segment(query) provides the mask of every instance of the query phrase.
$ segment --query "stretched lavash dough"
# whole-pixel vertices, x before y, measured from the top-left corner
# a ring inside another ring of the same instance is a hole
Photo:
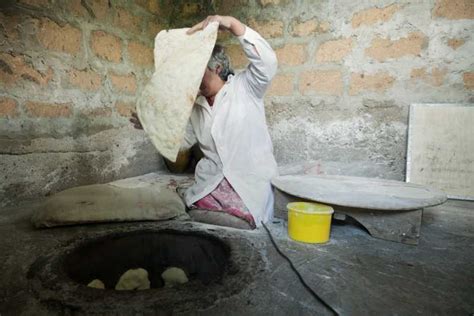
[[[181,269],[177,267],[168,267],[161,275],[161,276],[165,283],[165,286],[170,287],[176,285],[183,284],[188,282],[188,279],[186,273]]]
[[[98,279],[94,279],[94,280],[90,282],[87,286],[92,288],[101,289],[105,289],[105,286],[103,282],[102,281]]]
[[[148,272],[142,268],[132,269],[126,271],[120,278],[115,287],[116,290],[139,290],[150,289],[150,282],[148,276]]]
[[[206,66],[210,57],[217,38],[218,23],[213,22],[203,30],[190,35],[185,34],[188,28],[167,30],[163,30],[156,36],[154,52],[155,64],[155,72],[137,102],[137,114],[144,129],[157,149],[163,156],[172,161],[176,161],[177,155],[185,135],[186,125],[192,110]]]

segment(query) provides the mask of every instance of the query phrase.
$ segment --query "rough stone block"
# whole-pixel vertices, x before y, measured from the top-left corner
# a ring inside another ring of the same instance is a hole
[[[357,12],[353,15],[352,22],[352,27],[355,28],[359,27],[362,25],[368,26],[379,22],[383,22],[387,21],[392,18],[395,13],[400,10],[400,5],[394,4],[389,5],[383,8],[372,8],[364,10]]]
[[[236,69],[240,69],[245,67],[249,62],[240,44],[236,44],[234,45],[230,45],[226,46],[225,50],[230,59],[232,67]]]
[[[136,112],[136,109],[135,104],[128,102],[121,101],[117,101],[115,104],[116,109],[120,116],[126,117],[130,117],[132,112]]]
[[[344,58],[351,52],[352,48],[352,41],[351,37],[346,39],[342,39],[338,40],[328,41],[322,44],[318,49],[316,55],[316,61],[319,63],[332,62],[336,62],[340,61]]]
[[[463,75],[463,79],[464,85],[466,89],[473,90],[474,88],[474,72],[465,72]]]
[[[343,86],[342,75],[340,71],[334,70],[329,70],[327,71],[307,71],[303,72],[300,76],[299,83],[299,89],[302,94],[307,95],[318,93],[322,94],[335,95],[341,95],[343,90]]]
[[[100,75],[91,70],[83,70],[73,69],[69,71],[69,82],[73,85],[83,90],[89,90],[94,91],[98,90],[101,86],[102,80]]]
[[[92,17],[91,12],[94,18],[100,21],[104,22],[109,14],[110,9],[109,5],[109,1],[105,0],[89,0],[85,2],[86,7],[81,0],[70,0],[68,1],[63,1],[66,10],[71,12],[74,16],[83,17]],[[90,9],[90,12],[87,10]]]
[[[474,19],[474,1],[470,0],[438,0],[435,5],[433,12],[433,17],[439,17],[453,20],[462,19]]]
[[[16,101],[16,100],[6,97],[0,97],[0,117],[14,117],[18,116],[18,105]]]
[[[268,90],[267,93],[268,96],[288,96],[293,94],[294,80],[294,75],[292,74],[279,74],[274,77]]]
[[[57,24],[53,21],[47,18],[42,18],[40,22],[39,31],[38,29],[37,37],[40,43],[47,49],[66,53],[75,55],[80,52],[82,41],[82,35],[81,30],[72,26],[68,24],[61,26]]]
[[[419,55],[423,49],[427,44],[428,39],[423,33],[417,32],[414,32],[407,35],[409,36],[396,40],[392,40],[385,38],[375,38],[372,42],[370,47],[366,49],[366,55],[379,61],[384,61],[388,59],[394,59],[409,55]]]
[[[46,103],[31,101],[25,103],[25,108],[29,116],[36,117],[50,118],[63,117],[70,117],[72,114],[72,104],[68,103]]]
[[[426,68],[413,68],[410,75],[411,79],[415,79],[424,78],[427,76]]]
[[[279,65],[299,65],[304,64],[307,58],[306,45],[298,44],[288,44],[276,50],[277,57]]]
[[[203,8],[199,3],[186,2],[188,3],[183,3],[182,7],[181,8],[181,16],[185,18],[187,18],[200,14]]]
[[[113,73],[109,73],[109,77],[112,83],[113,87],[117,90],[121,92],[129,93],[133,93],[132,94],[136,92],[137,86],[136,79],[134,74],[125,75],[121,75]]]
[[[98,56],[104,59],[117,63],[121,61],[122,57],[122,43],[121,39],[113,35],[107,33],[103,31],[94,31],[91,35],[91,47],[94,53]]]
[[[266,7],[272,5],[279,5],[286,0],[258,0],[259,5],[263,7]]]
[[[291,31],[290,32],[293,36],[302,37],[308,36],[316,34],[328,32],[330,28],[329,22],[320,22],[315,19],[305,21],[301,21],[298,17],[297,19],[293,20],[290,27]]]
[[[153,49],[138,42],[129,42],[128,46],[128,50],[129,60],[134,64],[140,66],[152,66],[154,62]]]
[[[159,1],[155,0],[135,0],[136,4],[142,7],[151,13],[156,14],[158,14],[160,11],[159,5]]]
[[[412,80],[417,81],[417,80],[421,80],[425,82],[434,86],[441,86],[444,80],[445,75],[447,74],[447,70],[445,68],[441,69],[436,67],[431,69],[431,73],[427,72],[426,68],[413,68],[410,75]]]
[[[123,8],[117,8],[116,11],[114,18],[114,23],[126,32],[139,33],[141,30],[141,26],[142,18],[129,12],[127,9]]]
[[[86,2],[88,6],[94,15],[95,18],[100,21],[104,21],[107,17],[109,13],[110,10],[109,1],[101,0],[90,0]],[[74,0],[73,5],[73,10],[77,12],[82,16],[86,16],[90,15],[87,11],[83,4],[82,5],[80,0]]]
[[[157,14],[161,13],[160,12],[159,2],[155,0],[148,0],[148,10],[152,13]]]
[[[47,0],[19,0],[18,2],[22,4],[24,4],[37,7],[47,7],[49,3],[49,1]]]
[[[147,35],[154,39],[159,32],[163,29],[164,29],[163,25],[159,22],[155,20],[150,20],[146,29]]]
[[[0,12],[0,30],[5,38],[7,40],[11,43],[15,43],[19,42],[20,38],[18,28],[22,20],[20,15],[7,15]]]
[[[453,49],[455,50],[461,46],[465,44],[465,40],[461,38],[451,38],[450,40],[449,38],[447,44]]]
[[[4,53],[0,53],[0,82],[3,82],[6,86],[14,84],[19,80],[25,80],[33,82],[41,86],[46,86],[53,77],[53,71],[50,67],[46,73],[41,72],[35,69],[31,66],[25,62],[24,56],[19,55]]]
[[[226,15],[233,14],[240,9],[245,7],[248,6],[248,0],[218,0],[214,2],[218,5],[216,5],[216,11],[221,15]]]
[[[440,68],[434,67],[436,68],[432,68],[431,73],[431,84],[435,86],[440,86],[443,84],[444,80],[445,77],[447,73],[447,69],[445,68]]]
[[[100,108],[89,109],[82,111],[85,116],[90,117],[110,117],[112,114],[112,109],[110,108],[109,108],[104,107]]]
[[[65,3],[66,7],[65,5],[66,10],[72,13],[72,15],[80,17],[84,17],[88,16],[88,13],[85,7],[82,5],[81,0],[71,0]]]
[[[283,34],[284,23],[280,20],[276,20],[256,21],[255,19],[251,19],[250,21],[249,19],[249,26],[254,29],[261,35],[265,38],[272,38],[281,37]]]
[[[363,91],[369,91],[382,92],[386,90],[392,86],[395,80],[396,79],[385,72],[377,72],[379,73],[371,74],[355,73],[351,74],[350,95],[355,95]]]

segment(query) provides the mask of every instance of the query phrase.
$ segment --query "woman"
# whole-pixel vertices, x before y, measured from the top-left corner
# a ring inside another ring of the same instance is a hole
[[[208,17],[188,30],[188,35],[203,29],[211,22],[219,22],[219,28],[230,32],[237,37],[250,63],[244,71],[234,76],[222,47],[216,46],[205,71],[200,88],[200,93],[193,108],[181,156],[196,142],[204,155],[195,168],[195,183],[184,192],[184,199],[188,207],[224,212],[245,220],[253,228],[257,227],[271,219],[273,215],[273,195],[270,179],[277,175],[277,166],[274,158],[272,145],[266,122],[263,101],[264,94],[277,70],[277,61],[275,53],[267,42],[256,32],[233,17],[216,15]],[[140,125],[135,114],[132,121],[138,129]]]

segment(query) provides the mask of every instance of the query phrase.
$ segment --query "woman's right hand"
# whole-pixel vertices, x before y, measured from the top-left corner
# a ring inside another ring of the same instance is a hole
[[[198,31],[205,29],[209,23],[214,22],[219,22],[219,29],[224,30],[228,30],[236,36],[242,36],[245,32],[245,25],[235,18],[230,16],[212,15],[214,16],[209,16],[201,22],[188,29],[186,33],[190,35]]]
[[[134,128],[141,130],[143,130],[143,127],[138,117],[136,112],[132,112],[131,116],[132,116],[129,120],[134,126]]]

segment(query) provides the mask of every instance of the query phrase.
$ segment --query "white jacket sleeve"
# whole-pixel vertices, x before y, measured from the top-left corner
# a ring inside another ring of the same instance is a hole
[[[197,139],[195,135],[193,127],[190,120],[189,120],[186,127],[186,133],[185,133],[183,141],[181,145],[180,151],[190,149],[197,141]]]
[[[245,80],[247,83],[249,88],[256,97],[262,98],[277,70],[277,59],[275,53],[267,41],[261,36],[261,35],[246,25],[246,29],[244,34],[238,37],[240,43],[250,63],[246,70],[244,72]]]

